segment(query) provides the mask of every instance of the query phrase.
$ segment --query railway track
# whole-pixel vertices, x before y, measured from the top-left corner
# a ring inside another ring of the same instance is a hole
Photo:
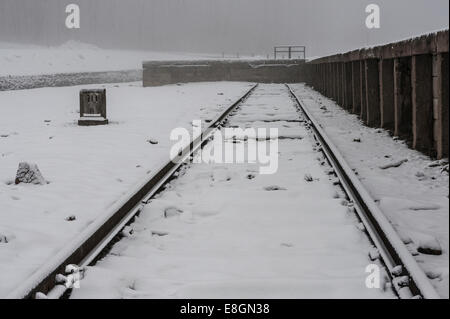
[[[170,160],[159,169],[137,189],[132,190],[121,199],[107,212],[101,216],[67,246],[27,278],[13,291],[6,297],[13,299],[46,298],[61,298],[71,284],[59,283],[67,278],[73,281],[73,272],[78,272],[93,262],[101,253],[116,237],[125,226],[142,210],[142,206],[155,194],[159,191],[180,167],[184,162],[188,161],[192,153],[199,149],[204,144],[200,135],[182,151],[186,155],[176,163]],[[203,132],[203,137],[208,137],[251,93],[258,86],[255,85],[214,120],[209,125]]]
[[[354,209],[363,224],[370,239],[378,250],[381,260],[386,267],[389,275],[392,281],[393,287],[400,298],[408,298],[417,297],[429,299],[439,299],[440,297],[423,271],[417,263],[386,217],[378,207],[373,199],[346,162],[344,158],[339,151],[333,144],[320,125],[303,105],[291,88],[287,85],[291,95],[296,102],[300,111],[304,114],[308,121],[317,141],[340,181],[342,186],[350,200],[354,205]]]
[[[22,283],[9,297],[14,298],[60,298],[74,284],[72,274],[82,272],[85,266],[90,265],[97,260],[108,246],[116,240],[117,236],[126,225],[130,224],[134,217],[144,209],[144,205],[150,202],[154,195],[161,190],[183,163],[189,162],[193,155],[203,147],[213,135],[246,100],[255,92],[257,85],[255,85],[206,128],[203,134],[203,139],[199,136],[187,147],[188,151],[179,163],[168,162],[158,171],[139,189],[132,192],[112,209],[108,217],[92,225],[64,250]],[[306,127],[314,137],[317,143],[316,147],[320,149],[333,169],[352,208],[362,223],[370,240],[377,249],[380,262],[385,265],[391,281],[393,289],[400,298],[420,297],[433,299],[439,297],[426,276],[420,268],[390,224],[338,151],[315,120],[287,84],[285,89],[301,114],[302,120],[298,121],[287,114],[286,118],[276,119],[285,123],[306,121]],[[297,136],[281,136],[293,140]],[[270,119],[262,118],[261,122],[270,122]]]

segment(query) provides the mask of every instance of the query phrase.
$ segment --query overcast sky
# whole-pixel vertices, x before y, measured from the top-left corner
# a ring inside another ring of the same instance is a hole
[[[163,51],[179,51],[183,52],[267,54],[275,44],[293,44],[306,45],[310,57],[345,51],[364,46],[385,43],[441,29],[449,29],[449,0],[241,0],[35,0],[0,0],[0,41],[56,45],[72,39],[95,44],[102,47],[130,49],[149,49]],[[377,30],[365,28],[365,6],[371,3],[379,4],[381,11],[381,28]],[[71,3],[79,4],[81,11],[81,28],[69,30],[65,26],[65,6]]]

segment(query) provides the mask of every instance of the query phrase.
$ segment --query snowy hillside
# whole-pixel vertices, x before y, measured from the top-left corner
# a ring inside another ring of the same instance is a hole
[[[166,60],[203,59],[220,58],[219,56],[188,53],[173,53],[142,51],[111,50],[98,48],[94,45],[72,41],[69,41],[58,47],[46,47],[6,43],[0,42],[0,76],[17,75],[29,75],[62,73],[107,71],[126,70],[141,69],[143,60]]]

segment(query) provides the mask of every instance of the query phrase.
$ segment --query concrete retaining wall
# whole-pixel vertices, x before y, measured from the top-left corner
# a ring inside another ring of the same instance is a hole
[[[306,82],[325,95],[333,99],[348,111],[359,115],[368,126],[389,128],[394,134],[407,140],[410,146],[431,156],[439,158],[448,157],[448,127],[449,53],[448,30],[404,41],[367,49],[363,49],[313,60],[305,65],[303,76]]]
[[[143,63],[143,84],[145,87],[179,83],[215,81],[243,81],[265,83],[293,83],[303,81],[303,68],[305,64],[303,60],[271,60],[237,61],[225,60],[223,61],[152,61]]]

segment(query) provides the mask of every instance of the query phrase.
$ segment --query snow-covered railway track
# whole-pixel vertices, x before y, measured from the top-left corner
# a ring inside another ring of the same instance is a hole
[[[130,190],[125,196],[120,199],[104,214],[94,222],[89,225],[84,231],[62,250],[58,252],[43,265],[22,282],[19,286],[5,297],[11,299],[47,298],[61,298],[67,290],[77,284],[84,268],[96,260],[107,246],[114,241],[125,226],[140,212],[145,201],[158,192],[180,167],[184,163],[188,161],[191,156],[204,142],[199,136],[189,145],[185,147],[183,157],[180,161],[176,162],[170,160],[166,163],[138,188]],[[253,91],[258,85],[254,85],[241,97],[232,104],[204,129],[203,136],[207,136],[213,133],[226,119]]]
[[[129,284],[135,297],[254,297],[336,298],[393,297],[391,292],[372,292],[365,285],[365,266],[370,263],[384,265],[393,289],[400,298],[439,298],[434,288],[377,206],[320,127],[288,86],[276,85],[261,85],[250,90],[208,126],[202,137],[212,137],[222,126],[248,128],[276,128],[279,132],[277,139],[280,145],[278,171],[275,175],[259,175],[253,165],[207,164],[192,165],[172,183],[171,179],[181,166],[211,148],[211,143],[199,137],[189,146],[189,151],[178,164],[169,162],[138,190],[133,190],[127,198],[116,205],[109,219],[90,227],[85,234],[21,285],[10,297],[61,297],[67,290],[65,283],[77,284],[75,276],[62,276],[66,270],[78,272],[78,268],[68,265],[79,265],[80,269],[93,264],[110,249],[120,249],[106,255],[113,271],[133,268],[132,273],[124,277],[142,275],[152,288],[137,295],[135,281]],[[82,288],[74,290],[74,297],[105,297],[101,289],[111,292],[109,284],[100,284],[95,280],[102,280],[102,267],[91,267],[88,273],[95,273],[81,282]],[[131,258],[136,265],[120,259],[123,250],[150,250],[150,261]],[[134,234],[116,243],[117,235],[129,224],[135,225]],[[249,145],[249,136],[234,136],[228,143]],[[317,153],[323,154],[332,168],[326,172],[324,160],[317,161]],[[354,227],[360,220],[369,239]],[[366,259],[369,252],[374,261]],[[133,236],[143,241],[136,243]],[[133,223],[135,215],[141,216]],[[372,243],[378,250],[370,249]],[[257,138],[256,143],[266,142]],[[177,225],[178,217],[183,224]]]
[[[307,119],[319,146],[325,155],[328,162],[333,168],[336,175],[339,178],[340,184],[350,200],[351,204],[363,225],[367,234],[377,250],[375,254],[377,259],[378,257],[386,267],[394,289],[400,298],[408,298],[417,297],[429,299],[440,299],[439,295],[423,271],[419,266],[391,224],[362,184],[354,172],[346,162],[344,158],[319,124],[288,85],[287,86],[291,95],[296,102],[299,109]]]
[[[357,228],[358,221],[353,212],[349,211],[345,194],[334,185],[334,181],[317,157],[324,157],[316,146],[303,115],[299,113],[288,89],[283,85],[261,84],[228,118],[219,136],[195,153],[192,163],[180,171],[177,178],[168,183],[164,191],[153,197],[143,209],[138,218],[128,228],[124,238],[113,246],[107,255],[96,263],[95,267],[89,267],[81,288],[72,290],[71,298],[320,298],[395,298],[394,294],[381,277],[380,289],[369,289],[366,285],[366,266],[373,263],[366,257],[372,246],[364,232]],[[215,157],[218,148],[226,154],[233,148],[234,160],[226,161],[223,156]],[[250,160],[255,143],[258,150],[256,160]],[[237,161],[238,155],[247,156],[247,161]],[[259,152],[270,154],[270,161]],[[278,131],[278,136],[269,133],[273,130]],[[262,172],[262,167],[271,169]]]
[[[228,128],[278,128],[279,156],[279,171],[269,176],[259,175],[254,166],[248,164],[241,166],[221,163],[192,165],[186,170],[159,196],[149,200],[138,221],[132,224],[132,235],[122,240],[98,266],[91,269],[92,275],[83,282],[85,289],[75,290],[73,298],[103,297],[174,298],[273,298],[346,298],[391,298],[395,294],[401,298],[438,298],[437,294],[404,245],[334,146],[288,86],[262,85],[225,121]],[[365,286],[363,269],[369,264],[383,266],[381,288],[375,293]],[[249,145],[250,136],[236,134],[228,143]],[[117,276],[122,284],[128,277],[130,282],[119,292],[112,292],[119,284],[110,279]],[[211,153],[213,142],[196,152],[196,158]],[[327,194],[330,188],[335,190],[335,195]],[[326,160],[332,169],[325,170]],[[106,278],[114,283],[110,285],[104,282]],[[257,138],[258,143],[265,140]]]

